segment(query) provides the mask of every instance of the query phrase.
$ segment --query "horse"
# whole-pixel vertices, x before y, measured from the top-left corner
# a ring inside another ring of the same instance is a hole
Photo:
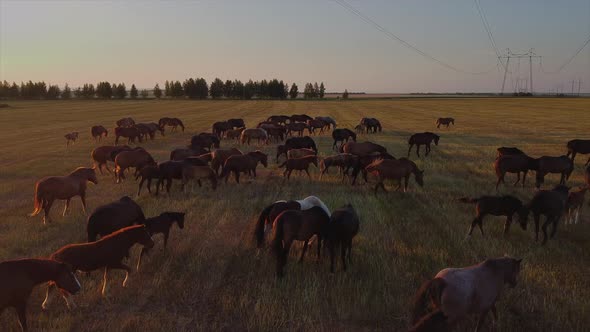
[[[142,136],[142,138],[147,140],[148,135],[151,140],[153,140],[154,139],[157,131],[159,131],[162,136],[164,136],[164,129],[157,124],[155,123],[139,123],[134,126],[139,130],[139,131]]]
[[[382,159],[396,160],[396,158],[390,154],[386,152],[380,153],[376,152],[371,154],[362,156],[356,156],[356,160],[353,160],[352,167],[352,178],[351,185],[355,185],[358,174],[362,173],[365,183],[368,183],[366,167],[377,160]],[[346,176],[348,173],[348,168],[346,171]]]
[[[544,181],[545,175],[551,173],[556,173],[561,174],[561,176],[559,184],[563,185],[569,178],[574,169],[574,162],[566,156],[564,155],[559,157],[554,157],[544,156],[537,159],[538,164],[538,168],[536,172],[536,187],[539,188]]]
[[[302,114],[298,115],[292,115],[289,120],[290,120],[291,123],[296,122],[301,122],[305,123],[309,120],[313,120],[313,118],[305,114]]]
[[[87,219],[87,230],[88,242],[96,241],[98,236],[103,237],[114,232],[126,227],[141,223],[146,219],[142,209],[134,200],[127,196],[125,196],[118,200],[98,207],[97,207]]]
[[[360,124],[358,125],[356,125],[354,129],[357,134],[361,134],[365,132],[366,129],[364,125]]]
[[[174,223],[178,224],[179,229],[183,229],[184,225],[185,213],[179,212],[162,212],[159,216],[148,218],[141,222],[146,228],[152,238],[155,234],[164,234],[164,248],[166,248],[167,244],[169,238],[170,230]],[[137,269],[139,272],[139,269],[142,257],[149,252],[152,248],[143,247],[140,254],[137,265]]]
[[[350,138],[354,142],[358,141],[357,140],[357,135],[352,131],[346,128],[342,128],[340,129],[334,129],[332,133],[332,137],[334,141],[332,148],[333,150],[337,150],[337,143],[340,142],[343,144],[349,141]]]
[[[163,129],[166,126],[171,126],[172,128],[171,132],[175,131],[179,125],[184,133],[185,127],[181,120],[177,118],[173,118],[163,117],[165,118],[161,118],[158,122],[158,126]]]
[[[447,321],[447,318],[443,312],[439,310],[426,315],[421,318],[407,331],[410,332],[447,332],[451,330]]]
[[[504,178],[506,173],[517,173],[517,179],[513,186],[515,186],[519,183],[520,179],[520,173],[523,173],[522,183],[522,187],[524,188],[527,174],[529,170],[534,170],[538,169],[538,164],[537,160],[521,153],[516,155],[508,155],[502,156],[496,159],[493,165],[497,177],[496,190],[497,192],[500,182],[504,183]]]
[[[249,146],[250,144],[251,139],[256,139],[258,140],[258,144],[264,143],[268,143],[268,136],[267,132],[263,129],[257,128],[251,128],[249,129],[245,129],[241,134],[240,138],[240,142],[243,146],[246,142]]]
[[[54,282],[61,291],[68,294],[75,294],[82,288],[74,273],[68,265],[48,259],[19,259],[0,262],[0,314],[5,309],[9,307],[15,308],[17,312],[19,321],[22,331],[27,331],[26,312],[27,303],[33,288],[39,284],[46,282]]]
[[[571,154],[571,157],[572,163],[578,153],[583,154],[589,154],[590,152],[590,140],[588,140],[575,139],[567,142],[566,146],[567,148],[567,154],[568,158]]]
[[[578,224],[579,215],[581,212],[584,201],[585,194],[589,187],[585,187],[575,191],[569,192],[566,206],[568,214],[566,219],[565,224]]]
[[[227,120],[227,123],[232,126],[232,129],[236,128],[245,127],[246,127],[244,120],[240,118],[235,118]]]
[[[179,149],[174,149],[170,154],[170,160],[177,161],[181,161],[187,158],[192,157],[199,156],[208,152],[206,149],[202,148],[195,148],[197,149],[189,148],[177,148]]]
[[[221,138],[224,134],[227,131],[233,129],[232,125],[225,121],[218,121],[220,122],[215,122],[212,126],[212,133],[216,135]]]
[[[208,179],[210,182],[213,190],[215,190],[217,186],[217,177],[215,171],[211,167],[207,166],[197,166],[185,163],[182,170],[182,185],[181,189],[184,193],[185,186],[189,180],[193,179],[197,179],[200,188],[201,186],[201,179]]]
[[[200,133],[200,134],[192,136],[191,141],[189,148],[196,150],[204,149],[211,150],[212,147],[219,148],[220,146],[220,139],[216,135],[208,133]]]
[[[293,170],[305,171],[311,181],[311,175],[308,170],[310,164],[314,164],[318,168],[318,159],[317,155],[310,155],[298,158],[288,159],[282,164],[277,168],[285,168],[283,175],[288,181]]]
[[[221,178],[225,178],[225,182],[227,183],[230,173],[233,172],[237,183],[239,182],[240,173],[247,173],[253,175],[254,178],[256,178],[256,168],[259,162],[266,168],[268,166],[267,155],[260,151],[256,150],[242,155],[233,155],[228,157],[225,162],[222,168],[222,171],[219,177]]]
[[[114,158],[111,157],[115,151],[117,155],[120,151],[131,150],[130,146],[123,145],[125,146],[101,146],[94,149],[91,153],[91,157],[93,160],[95,170],[97,167],[102,175],[103,173],[103,165],[110,174],[112,172],[108,167],[108,161],[114,162]]]
[[[505,155],[525,155],[525,153],[521,150],[515,147],[501,147],[497,149],[497,158],[501,157]]]
[[[207,163],[198,158],[187,158],[181,161],[165,161],[158,164],[158,168],[160,176],[156,188],[156,195],[159,195],[160,188],[164,189],[163,188],[164,181],[166,181],[166,190],[169,194],[173,179],[182,180],[182,171],[185,164],[189,164],[197,166],[207,166]]]
[[[286,140],[284,145],[285,147],[285,155],[288,150],[302,148],[308,148],[314,150],[317,155],[318,150],[314,140],[309,136],[306,136],[302,137],[293,137]],[[278,154],[277,156],[277,162],[278,160]]]
[[[320,130],[320,134],[324,132],[323,131],[324,127],[326,127],[327,123],[322,120],[314,119],[307,121],[307,128],[310,134],[315,134],[315,130],[318,129]]]
[[[104,135],[105,139],[108,135],[108,132],[106,128],[104,126],[100,125],[96,125],[91,127],[91,134],[95,141],[101,141],[101,140]]]
[[[399,184],[396,190],[401,189],[401,180],[404,179],[404,192],[407,191],[410,174],[414,174],[415,182],[422,187],[424,186],[423,177],[424,171],[419,169],[414,162],[405,158],[401,158],[399,159],[383,159],[377,160],[366,167],[367,172],[371,173],[378,176],[378,182],[374,190],[376,194],[379,187],[381,187],[386,193],[387,191],[384,185],[384,180],[389,179],[393,179],[399,181]]]
[[[327,173],[329,168],[333,166],[335,167],[339,167],[342,172],[343,177],[348,174],[348,170],[353,167],[358,161],[359,157],[355,155],[346,153],[341,153],[336,155],[323,158],[320,162],[320,179],[326,173]]]
[[[228,149],[224,150],[220,149],[211,152],[212,157],[211,162],[211,168],[216,172],[214,173],[219,174],[219,168],[222,167],[227,159],[228,158],[233,155],[241,155],[243,154],[239,149],[235,148],[230,148],[232,149]]]
[[[379,120],[375,118],[362,118],[360,122],[360,125],[366,130],[366,134],[367,133],[371,132],[376,133],[377,131],[381,132],[382,128],[381,124]]]
[[[267,132],[269,136],[269,139],[275,139],[275,141],[279,142],[283,140],[286,136],[287,131],[285,127],[281,126],[274,126],[276,127],[265,128],[267,129],[264,128]]]
[[[256,222],[254,234],[256,239],[257,247],[259,248],[263,247],[265,234],[269,231],[277,216],[284,211],[289,210],[306,210],[316,206],[322,208],[328,216],[332,215],[329,209],[317,196],[309,196],[301,200],[296,200],[286,201],[284,200],[278,201],[264,208]]]
[[[267,121],[271,122],[275,122],[279,124],[286,124],[290,119],[290,117],[285,115],[273,115],[269,117],[268,116]]]
[[[127,168],[135,168],[137,173],[140,169],[146,166],[152,165],[156,165],[156,163],[152,156],[146,151],[143,149],[139,149],[135,150],[121,151],[115,158],[115,171],[116,183],[120,183],[125,177],[124,173]]]
[[[292,159],[304,157],[309,156],[314,156],[317,154],[314,150],[306,148],[303,148],[299,149],[292,149],[288,151],[287,152],[287,159]]]
[[[569,188],[563,185],[559,185],[550,190],[538,190],[530,201],[526,206],[529,211],[533,213],[535,225],[535,241],[538,241],[540,217],[542,215],[546,215],[546,220],[542,227],[543,235],[544,235],[542,243],[544,245],[547,240],[547,227],[552,224],[551,238],[555,237],[558,222],[566,210]]]
[[[94,168],[79,167],[66,176],[55,176],[45,177],[37,181],[35,185],[34,202],[34,209],[30,216],[37,216],[42,210],[44,211],[43,224],[47,222],[51,222],[49,215],[50,210],[55,200],[66,200],[63,216],[65,216],[71,200],[74,196],[80,196],[82,202],[84,214],[86,214],[86,194],[87,182],[98,183]]]
[[[78,138],[79,134],[78,132],[72,132],[65,135],[63,136],[66,138],[67,144],[65,145],[69,146],[70,141],[71,141],[73,145]]]
[[[484,217],[487,215],[500,216],[506,216],[506,220],[504,224],[504,237],[508,234],[514,214],[518,214],[518,220],[522,229],[526,231],[527,225],[527,220],[528,211],[520,199],[510,195],[506,195],[502,196],[482,196],[478,198],[461,198],[460,201],[466,203],[476,203],[476,217],[472,222],[467,236],[471,236],[476,225],[479,226],[482,236],[484,234],[482,225]]]
[[[376,153],[386,153],[388,149],[378,144],[370,142],[348,142],[340,146],[340,153],[348,153],[353,154],[359,156],[365,156]]]
[[[340,245],[343,271],[346,271],[346,253],[348,250],[348,259],[350,264],[352,261],[352,257],[351,252],[353,239],[359,231],[359,218],[355,210],[350,203],[333,211],[327,229],[325,241],[330,253],[330,272],[334,274],[334,266],[335,248]]]
[[[286,130],[286,135],[289,136],[293,136],[292,132],[297,132],[300,137],[304,135],[304,130],[307,129],[311,133],[312,131],[307,123],[301,122],[292,122],[290,123],[289,123],[285,126]]]
[[[447,128],[449,128],[449,125],[452,124],[454,125],[455,124],[454,120],[455,122],[454,118],[438,118],[436,122],[437,128],[440,128],[441,125],[446,125]]]
[[[327,129],[331,129],[329,128],[335,129],[337,125],[336,121],[331,117],[325,117],[319,116],[314,119],[323,121],[326,125]]]
[[[158,167],[153,165],[149,165],[144,167],[140,169],[136,176],[136,181],[140,178],[142,179],[141,180],[138,185],[138,191],[137,196],[140,196],[140,193],[143,186],[143,184],[147,179],[147,188],[149,193],[151,194],[151,183],[153,179],[159,179],[160,177],[160,172]]]
[[[409,148],[408,151],[408,158],[410,155],[410,153],[413,146],[416,145],[416,153],[418,157],[420,157],[419,153],[421,145],[426,145],[426,157],[430,153],[431,149],[431,144],[434,140],[434,142],[437,147],[440,139],[440,136],[430,132],[425,132],[423,133],[418,133],[411,135],[408,141]]]
[[[116,126],[119,127],[132,127],[134,126],[136,122],[130,117],[126,117],[128,118],[123,118],[117,121],[116,122]]]
[[[128,138],[128,144],[133,143],[135,143],[135,139],[137,138],[141,144],[142,140],[142,136],[139,129],[137,127],[133,126],[134,127],[116,127],[115,130],[115,145],[118,145],[119,138],[122,137]]]
[[[121,261],[125,258],[129,256],[129,252],[132,246],[138,244],[150,248],[155,245],[144,225],[135,225],[133,226],[125,227],[94,242],[73,244],[66,245],[51,254],[50,259],[70,265],[74,271],[91,272],[98,269],[104,268],[103,283],[101,294],[106,297],[107,278],[109,270],[120,269],[127,271],[122,287],[126,287],[131,268],[126,265]],[[46,311],[51,301],[51,294],[56,285],[50,282],[42,308]],[[63,296],[67,303],[69,303],[68,298]]]
[[[420,321],[424,325],[428,325],[430,320],[442,320],[446,322],[442,326],[452,326],[472,313],[480,315],[475,329],[477,332],[491,309],[494,317],[494,323],[497,319],[497,315],[495,303],[501,294],[506,283],[512,288],[516,286],[522,260],[509,257],[501,257],[503,258],[487,259],[479,264],[463,268],[446,268],[437,273],[434,278],[423,283],[419,289],[413,301],[412,324],[416,324],[422,317],[429,319]],[[428,314],[427,309],[429,302],[433,309],[432,313]]]
[[[302,253],[299,261],[302,261],[308,246],[308,242],[314,234],[318,237],[318,246],[317,253],[318,261],[321,257],[320,255],[322,239],[326,233],[327,226],[330,221],[330,216],[326,213],[322,207],[315,206],[306,210],[288,210],[283,212],[277,216],[274,222],[275,226],[273,234],[272,247],[273,251],[277,258],[276,274],[278,279],[284,276],[283,270],[288,258],[291,245],[295,240],[300,241],[305,241]]]
[[[239,140],[240,137],[242,132],[245,130],[245,127],[240,127],[242,128],[227,130],[226,133],[226,138],[229,139]]]

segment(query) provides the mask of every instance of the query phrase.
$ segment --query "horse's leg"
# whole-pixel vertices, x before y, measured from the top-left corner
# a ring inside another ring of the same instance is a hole
[[[407,192],[409,179],[409,175],[406,175],[404,178],[404,192]],[[400,183],[401,185],[401,181],[400,179]]]
[[[167,180],[166,178],[166,190],[168,194],[170,191],[170,190],[172,183],[172,178],[168,178]]]
[[[322,236],[319,234],[317,234],[318,243],[317,250],[317,257],[319,263],[321,260],[321,252]]]
[[[26,317],[26,304],[27,300],[26,298],[22,300],[21,300],[14,306],[17,312],[19,320],[19,323],[23,332],[28,330],[27,326]]]
[[[168,247],[167,246],[167,244],[169,237],[169,229],[165,232],[164,233],[164,248]]]
[[[479,215],[478,214],[474,220],[473,220],[471,224],[468,232],[468,236],[471,236],[474,229],[476,225],[478,225],[480,222],[481,216]]]
[[[71,294],[66,291],[60,290],[59,290],[62,297],[66,303],[66,305],[69,310],[73,310],[77,307],[73,299]]]
[[[124,280],[122,284],[123,287],[126,287],[129,275],[132,271],[132,269],[128,266],[122,263],[116,263],[118,264],[110,265],[109,268],[112,269],[121,269],[126,271],[126,275]]]
[[[71,198],[67,198],[65,203],[64,210],[62,216],[64,216],[65,218],[68,209],[69,207],[70,202]]]
[[[309,172],[307,168],[303,170],[307,173],[307,174],[310,181],[312,181],[312,179]]]
[[[108,265],[106,268],[105,266],[103,277],[103,286],[101,291],[101,295],[104,297],[106,297],[107,282],[107,278],[109,269]]]
[[[335,256],[334,247],[334,241],[332,240],[331,239],[328,243],[328,247],[330,258],[330,272],[333,273],[334,273],[334,260]]]
[[[56,289],[56,286],[54,282],[49,282],[48,285],[45,299],[42,304],[42,310],[47,310],[52,300],[52,294],[54,289]]]
[[[148,177],[147,184],[148,193],[151,194],[151,184],[152,178],[150,177],[149,179]]]
[[[302,252],[299,260],[298,263],[301,263],[303,260],[308,247],[308,241],[305,241],[304,244]]]
[[[535,241],[538,241],[539,229],[540,218],[540,214],[535,213],[534,215],[535,229]]]
[[[523,173],[522,186],[524,189],[525,185],[526,177],[528,173],[528,170],[525,170]]]
[[[479,331],[480,328],[485,320],[486,317],[489,310],[490,309],[488,309],[484,311],[480,314],[475,330],[476,332]]]
[[[420,152],[420,144],[417,144],[416,147],[416,152],[418,157],[420,157],[419,150]]]
[[[563,172],[562,171],[560,181],[560,185],[564,185],[565,183],[566,174],[567,173]]]
[[[140,196],[141,189],[145,180],[145,179],[143,176],[142,179],[139,184],[138,187],[138,191],[137,196]],[[149,186],[148,187],[149,189]]]
[[[506,173],[503,173],[499,175],[497,180],[496,187],[496,191],[498,191],[498,187],[501,182],[503,182],[505,174]]]
[[[81,200],[83,209],[84,216],[85,215],[87,214],[86,206],[86,202],[85,197],[86,193],[84,192],[83,191],[80,195]]]
[[[517,172],[517,178],[516,182],[514,182],[513,186],[516,186],[520,181],[520,172]]]
[[[553,239],[556,233],[559,220],[559,217],[556,217],[552,218],[552,223],[553,223],[552,228],[551,235],[550,233],[550,238]]]
[[[410,157],[411,150],[413,146],[412,142],[411,144],[410,142],[408,152],[408,157]]]
[[[430,151],[430,143],[427,143],[425,149],[425,156],[429,156],[428,155]]]
[[[346,248],[347,248],[343,240],[341,243],[341,258],[344,272],[345,270],[346,272]]]
[[[553,223],[553,219],[552,218],[548,216],[542,226],[543,235],[543,239],[541,244],[543,245],[546,243],[548,236],[547,232],[547,228],[552,221]]]
[[[512,215],[508,215],[504,225],[504,236],[507,236],[512,222]]]
[[[48,199],[45,207],[44,208],[44,214],[43,221],[44,225],[46,222],[51,222],[51,218],[49,217],[49,213],[54,200],[53,198],[49,199]]]
[[[348,241],[347,246],[348,244],[348,256],[349,264],[352,264],[352,236]]]
[[[236,181],[239,185],[239,181],[240,173],[239,171],[236,171],[234,172]]]

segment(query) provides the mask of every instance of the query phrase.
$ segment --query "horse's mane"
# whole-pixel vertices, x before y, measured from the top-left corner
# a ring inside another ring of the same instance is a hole
[[[92,168],[83,167],[79,167],[77,168],[68,175],[70,176],[74,176],[82,173],[92,169]]]
[[[301,206],[301,210],[306,210],[315,206],[320,207],[324,210],[328,216],[331,216],[331,213],[329,209],[318,197],[314,196],[309,196],[301,200],[296,200],[300,205]]]

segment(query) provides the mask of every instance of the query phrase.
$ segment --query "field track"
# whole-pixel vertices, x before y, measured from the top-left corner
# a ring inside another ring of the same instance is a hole
[[[142,145],[159,161],[167,160],[171,149],[187,145],[192,135],[210,129],[213,122],[242,116],[250,127],[273,114],[308,114],[334,117],[340,127],[353,128],[364,115],[381,119],[383,133],[360,136],[360,141],[370,140],[383,145],[396,157],[407,156],[407,139],[414,132],[432,131],[441,134],[440,143],[426,159],[410,155],[425,172],[424,189],[410,179],[410,191],[373,194],[373,186],[362,184],[354,187],[340,182],[335,170],[318,182],[318,169],[312,170],[313,182],[294,174],[286,185],[274,160],[276,143],[260,148],[269,155],[269,169],[259,169],[259,178],[236,185],[233,179],[212,192],[206,183],[203,189],[195,185],[191,193],[179,193],[179,183],[174,184],[170,195],[150,196],[145,192],[137,200],[148,217],[167,211],[187,211],[185,230],[172,229],[168,250],[162,252],[162,237],[156,236],[156,248],[145,261],[141,273],[131,274],[127,289],[122,288],[123,272],[111,273],[109,299],[100,298],[101,272],[81,276],[82,292],[74,298],[80,307],[70,314],[61,300],[56,300],[46,314],[41,311],[45,287],[37,287],[29,300],[28,317],[31,330],[85,331],[300,330],[371,330],[401,331],[407,327],[410,300],[422,281],[444,268],[471,265],[486,258],[507,254],[525,259],[518,286],[505,292],[498,304],[499,331],[584,331],[590,326],[590,208],[586,205],[579,225],[560,224],[556,238],[543,247],[534,242],[532,222],[526,232],[514,223],[508,238],[502,237],[503,218],[487,217],[484,222],[485,238],[476,231],[468,241],[465,237],[475,207],[455,201],[458,197],[494,194],[495,177],[492,166],[498,146],[517,146],[533,156],[566,154],[565,143],[574,138],[590,139],[590,99],[414,99],[398,100],[302,101],[33,101],[6,102],[12,107],[0,110],[0,260],[45,256],[67,243],[85,241],[86,220],[78,197],[73,199],[69,216],[61,217],[63,202],[56,203],[51,211],[54,223],[43,227],[40,216],[32,218],[34,181],[49,175],[65,175],[78,166],[91,166],[90,151],[98,145],[90,139],[90,126],[100,123],[109,129],[108,144],[113,144],[112,130],[116,120],[129,115],[139,122],[155,121],[164,116],[181,117],[187,128],[185,132],[170,133]],[[298,250],[292,250],[284,281],[275,281],[273,257],[267,251],[258,252],[251,243],[251,225],[263,207],[279,199],[299,199],[309,195],[319,196],[332,210],[350,202],[356,207],[361,219],[361,230],[353,244],[353,263],[348,272],[330,275],[327,255],[318,265],[312,249],[302,264],[295,263]],[[98,185],[89,184],[88,197],[89,210],[127,195],[136,199],[137,184],[130,176],[122,185],[116,185],[112,176],[100,176]],[[526,189],[512,187],[510,183],[515,177],[509,174],[500,193],[511,193],[527,201],[532,197],[534,176],[528,176]],[[9,308],[0,317],[0,331],[19,331],[15,312]],[[582,170],[587,156],[579,155],[569,185],[583,185]],[[325,134],[316,138],[321,156],[331,155],[332,138]],[[448,116],[456,118],[455,127],[436,129],[435,119]],[[80,139],[67,149],[63,134],[79,130]],[[556,184],[559,177],[551,175],[546,178],[546,187]],[[465,331],[475,328],[475,318],[463,325]],[[222,141],[223,149],[234,144]]]

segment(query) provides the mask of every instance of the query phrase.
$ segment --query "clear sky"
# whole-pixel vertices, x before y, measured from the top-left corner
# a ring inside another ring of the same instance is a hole
[[[503,74],[498,69],[486,75],[461,74],[447,69],[407,49],[330,0],[296,0],[124,1],[42,1],[0,0],[0,79],[10,81],[41,80],[62,85],[66,82],[75,87],[85,82],[94,83],[101,81],[134,83],[140,88],[151,88],[157,82],[197,77],[247,80],[278,78],[301,85],[308,81],[324,81],[329,91],[410,92],[499,91]],[[395,34],[441,60],[466,71],[485,71],[494,67],[496,59],[473,0],[346,0],[354,7]],[[532,47],[543,57],[544,71],[553,71],[566,61],[590,35],[590,0],[480,0],[499,48],[523,52]],[[533,68],[535,90],[546,91],[560,86],[567,92],[571,90],[571,80],[582,80],[582,91],[590,92],[590,45],[559,74],[544,74],[536,61]],[[514,83],[513,77],[528,77],[528,63],[513,61],[513,74],[506,84],[511,90]]]

